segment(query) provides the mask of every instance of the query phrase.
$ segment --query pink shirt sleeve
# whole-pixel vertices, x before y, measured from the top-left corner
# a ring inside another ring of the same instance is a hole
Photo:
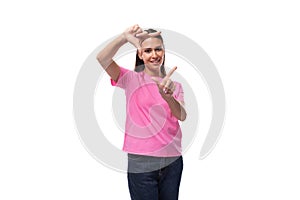
[[[179,101],[184,102],[184,94],[183,89],[181,84],[177,82],[173,82],[176,84],[176,88],[174,92],[174,95],[173,95],[176,100]]]
[[[117,86],[121,88],[125,89],[126,86],[128,81],[130,80],[130,76],[132,75],[131,71],[122,67],[120,67],[120,73],[118,78],[117,81],[115,81],[111,79],[111,85],[113,86]]]

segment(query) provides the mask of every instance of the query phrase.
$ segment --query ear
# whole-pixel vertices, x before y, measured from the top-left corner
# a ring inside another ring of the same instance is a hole
[[[141,60],[143,60],[142,51],[141,49],[138,49],[138,55]]]

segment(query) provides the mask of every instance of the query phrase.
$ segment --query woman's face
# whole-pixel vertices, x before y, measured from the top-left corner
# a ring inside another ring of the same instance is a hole
[[[164,60],[164,56],[165,52],[164,50],[162,41],[158,38],[149,38],[145,40],[144,40],[141,45],[141,49],[140,58],[144,61],[145,67],[152,71],[157,70],[159,70]]]

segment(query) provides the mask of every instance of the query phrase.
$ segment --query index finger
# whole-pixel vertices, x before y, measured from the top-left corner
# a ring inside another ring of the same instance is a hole
[[[146,32],[148,31],[143,31],[138,33],[135,35],[135,36],[139,38],[140,38],[155,37],[161,34],[161,32],[160,31],[151,33]]]
[[[166,76],[166,77],[170,78],[168,77],[172,77],[171,76],[175,71],[177,68],[177,66],[174,67],[170,70]]]
[[[149,34],[145,31],[144,31],[140,33],[138,33],[134,36],[139,37],[143,37]]]
[[[148,34],[149,37],[155,37],[161,34],[160,30],[159,32],[158,30],[157,32],[149,33]]]

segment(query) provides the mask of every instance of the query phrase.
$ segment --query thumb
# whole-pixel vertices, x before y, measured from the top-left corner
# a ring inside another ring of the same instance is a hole
[[[156,77],[151,77],[151,78],[155,83],[159,85],[160,83],[159,79]]]
[[[138,49],[142,49],[141,48],[139,40],[134,40],[136,41],[133,41],[130,43]]]

